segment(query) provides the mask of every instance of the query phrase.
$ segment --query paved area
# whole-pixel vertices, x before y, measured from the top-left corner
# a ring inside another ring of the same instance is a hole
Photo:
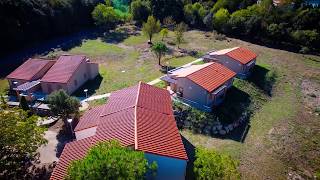
[[[56,155],[56,147],[57,147],[59,143],[57,139],[58,132],[50,130],[49,130],[45,133],[44,137],[48,140],[48,143],[46,145],[42,145],[38,150],[39,151],[36,151],[40,153],[40,157],[39,159],[41,164],[52,163],[58,160],[58,158]]]

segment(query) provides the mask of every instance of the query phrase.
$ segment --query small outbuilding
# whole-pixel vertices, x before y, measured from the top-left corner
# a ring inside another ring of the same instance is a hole
[[[186,103],[199,109],[207,111],[211,111],[212,106],[219,105],[223,100],[227,91],[232,85],[236,73],[224,66],[218,63],[207,63],[199,65],[193,65],[185,67],[171,71],[168,75],[160,79],[166,82],[170,85],[170,89],[175,92],[177,97],[184,101]]]
[[[242,47],[235,47],[233,48],[225,49],[217,51],[210,52],[206,54],[203,58],[205,62],[216,62],[221,64],[227,67],[237,73],[238,78],[247,78],[250,74],[251,69],[255,66],[257,55],[252,51],[246,48]]]

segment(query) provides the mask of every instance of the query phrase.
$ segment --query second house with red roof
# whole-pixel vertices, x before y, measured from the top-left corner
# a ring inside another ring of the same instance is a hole
[[[221,64],[227,67],[237,73],[238,78],[246,78],[249,76],[252,69],[255,65],[257,56],[254,52],[246,48],[242,47],[235,47],[233,48],[225,49],[217,51],[210,52],[206,54],[203,58],[205,62],[216,62]]]

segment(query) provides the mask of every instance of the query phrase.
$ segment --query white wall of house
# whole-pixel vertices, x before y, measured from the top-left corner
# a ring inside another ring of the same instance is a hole
[[[167,157],[153,154],[149,153],[145,153],[145,156],[149,163],[151,163],[154,161],[156,161],[158,166],[156,179],[159,180],[183,180],[185,179],[186,171],[187,161],[185,160],[174,158]]]
[[[91,63],[89,62],[87,67],[87,71],[89,75],[89,77],[91,80],[95,78],[99,73],[99,65],[96,63]]]
[[[177,83],[177,92],[179,92],[179,89],[183,88],[183,98],[199,103],[201,105],[207,105],[207,96],[208,92],[203,88],[192,81],[186,78],[178,78]]]
[[[75,133],[76,139],[79,140],[89,137],[93,136],[94,135],[95,135],[97,127],[91,127],[93,128],[88,128],[83,130],[77,131]]]
[[[232,70],[238,74],[247,74],[254,65],[255,65],[256,59],[253,59],[254,63],[250,66],[248,68],[247,65],[245,65],[236,60],[233,59],[226,55],[213,55],[212,58],[215,59],[213,62],[217,62],[227,67]],[[207,59],[205,60],[209,61],[211,60]],[[251,62],[247,63],[248,64]]]

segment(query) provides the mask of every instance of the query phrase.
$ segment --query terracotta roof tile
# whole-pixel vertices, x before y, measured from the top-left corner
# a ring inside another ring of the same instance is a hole
[[[136,85],[134,86],[117,91],[113,92],[108,99],[108,101],[100,115],[103,116],[104,116],[123,110],[129,108],[134,107],[136,102],[139,85]]]
[[[186,160],[188,159],[181,138],[173,115],[169,115],[152,111],[147,109],[138,107],[136,112],[137,116],[137,148],[138,150],[163,156],[173,157]]]
[[[240,48],[237,48],[225,54],[232,58],[238,61],[243,64],[247,64],[248,63],[252,60],[256,58],[258,56],[255,53],[248,49],[242,47],[238,47]]]
[[[211,92],[219,87],[232,78],[236,75],[236,73],[224,66],[220,64],[216,63],[210,63],[210,65],[195,72],[187,76],[187,78],[205,89],[209,92]]]
[[[108,115],[109,116],[104,116],[100,118],[100,122],[97,129],[96,136],[96,140],[99,141],[104,141],[108,140],[115,139],[119,140],[122,144],[122,145],[127,146],[134,145],[134,109],[133,107]]]
[[[39,59],[29,59],[21,65],[11,73],[7,76],[7,78],[12,79],[17,79],[30,81],[31,80],[37,80],[33,78],[44,68],[48,66],[52,66],[55,62],[55,61]]]
[[[62,179],[66,173],[66,170],[71,160],[84,157],[87,151],[87,148],[98,142],[107,141],[112,139],[116,139],[120,141],[123,146],[133,146],[137,150],[138,150],[163,156],[188,160],[172,111],[171,98],[168,91],[148,85],[144,83],[140,83],[138,85],[112,93],[105,107],[100,108],[101,112],[97,112],[98,115],[94,115],[94,117],[98,117],[98,123],[95,119],[93,124],[97,124],[97,130],[95,135],[85,139],[87,139],[87,145],[78,146],[78,148],[83,148],[86,150],[76,150],[80,152],[68,157],[71,148],[68,146],[64,149],[51,179]],[[93,117],[92,113],[97,111],[88,112]],[[76,129],[82,129],[77,127],[76,127]],[[78,126],[82,126],[80,123]]]
[[[41,80],[43,82],[50,82],[67,83],[72,76],[75,72],[81,63],[84,62],[86,57],[82,55],[63,55],[62,57],[61,55],[57,61],[44,76]]]
[[[68,167],[72,160],[78,160],[84,157],[87,153],[90,148],[95,144],[92,137],[91,137],[80,140],[71,142],[66,144],[60,157],[58,162],[51,175],[50,179],[53,180],[62,180],[66,176]]]
[[[105,105],[101,105],[93,108],[89,110],[80,118],[79,122],[74,130],[75,131],[79,131],[93,127],[97,126],[99,120],[100,114],[100,113],[103,109]]]

